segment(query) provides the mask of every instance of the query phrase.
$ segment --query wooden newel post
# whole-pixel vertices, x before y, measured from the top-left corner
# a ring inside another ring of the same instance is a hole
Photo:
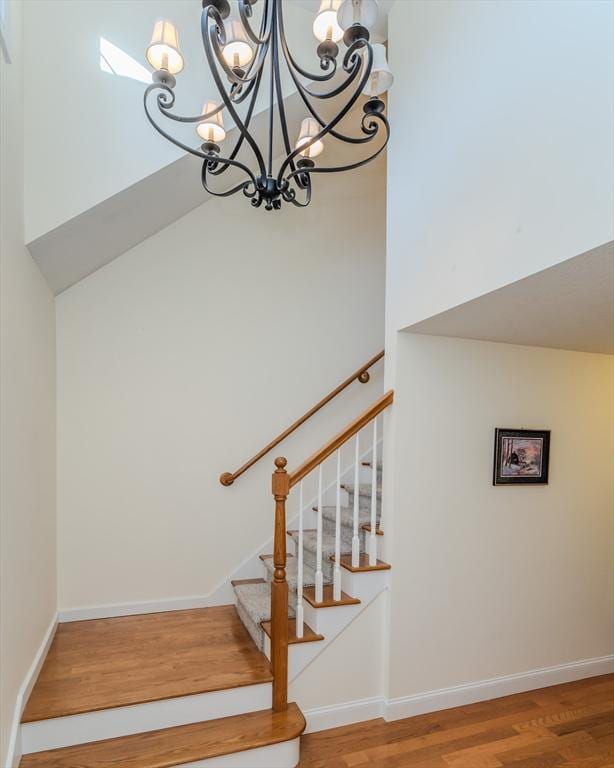
[[[283,711],[287,710],[288,684],[288,585],[286,579],[286,502],[290,489],[290,479],[286,469],[287,460],[283,457],[275,458],[276,469],[272,476],[272,490],[275,501],[274,558],[274,574],[271,589],[271,666],[273,677],[273,698],[272,707],[274,711]]]

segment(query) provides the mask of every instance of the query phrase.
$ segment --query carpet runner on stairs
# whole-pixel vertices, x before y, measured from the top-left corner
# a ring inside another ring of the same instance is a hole
[[[264,651],[264,634],[261,623],[271,620],[271,601],[270,592],[274,568],[272,557],[263,557],[266,579],[261,583],[239,583],[234,586],[236,597],[237,612],[258,648]],[[327,506],[322,508],[322,568],[324,585],[332,585],[334,564],[331,559],[335,551],[335,529],[336,507]],[[303,584],[305,588],[314,586],[317,563],[317,532],[313,530],[303,530]],[[351,554],[353,531],[353,510],[355,485],[346,483],[342,487],[349,494],[348,506],[341,507],[341,554]],[[361,553],[366,553],[369,534],[362,530],[361,526],[371,522],[371,484],[360,484],[359,489],[359,532]],[[298,556],[287,559],[286,576],[289,589],[289,618],[294,618],[297,598],[297,578]],[[381,468],[377,468],[377,524],[379,527],[381,510]],[[293,538],[298,548],[298,531],[293,531]]]

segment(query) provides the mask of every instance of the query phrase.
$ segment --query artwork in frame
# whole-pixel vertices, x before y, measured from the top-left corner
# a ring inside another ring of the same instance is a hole
[[[507,429],[495,428],[494,462],[493,485],[507,485],[548,484],[549,466],[550,430]]]

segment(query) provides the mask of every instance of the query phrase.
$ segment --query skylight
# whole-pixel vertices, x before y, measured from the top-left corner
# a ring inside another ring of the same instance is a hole
[[[115,75],[125,77],[146,83],[152,83],[151,72],[132,57],[106,39],[101,37],[100,40],[100,69],[105,72]]]

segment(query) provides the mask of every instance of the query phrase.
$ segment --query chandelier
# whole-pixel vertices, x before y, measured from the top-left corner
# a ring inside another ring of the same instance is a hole
[[[385,46],[369,43],[370,31],[378,18],[377,0],[322,0],[313,25],[320,71],[312,73],[300,66],[292,55],[285,36],[283,0],[261,0],[261,16],[257,32],[254,28],[253,7],[258,0],[237,0],[238,15],[231,17],[229,0],[202,0],[201,32],[205,55],[220,97],[205,102],[201,115],[181,116],[174,111],[176,76],[185,67],[176,27],[168,20],[157,21],[145,56],[155,71],[144,95],[145,112],[152,126],[170,142],[202,160],[201,182],[208,193],[223,197],[242,192],[256,208],[264,204],[266,210],[280,210],[283,201],[304,208],[311,200],[311,176],[317,173],[335,173],[358,168],[375,159],[387,146],[390,130],[381,96],[394,81],[387,63]],[[285,64],[306,112],[297,137],[292,141],[284,103],[281,66]],[[319,165],[327,141],[352,144],[359,156],[346,165]],[[154,119],[153,100],[160,116],[172,122],[193,124],[201,146],[192,147],[175,137]],[[268,104],[266,146],[261,147],[253,134],[254,108],[264,82]],[[224,110],[237,128],[235,144],[226,150],[221,147],[226,137]],[[231,188],[220,188],[215,177],[221,177],[230,169],[234,169]],[[336,115],[323,118],[319,102],[335,105]],[[347,135],[341,121],[354,122],[354,135]],[[273,137],[282,142],[281,160]],[[341,57],[338,43],[342,40],[346,49]],[[362,109],[353,110],[362,95]],[[374,143],[365,152],[362,146]]]

